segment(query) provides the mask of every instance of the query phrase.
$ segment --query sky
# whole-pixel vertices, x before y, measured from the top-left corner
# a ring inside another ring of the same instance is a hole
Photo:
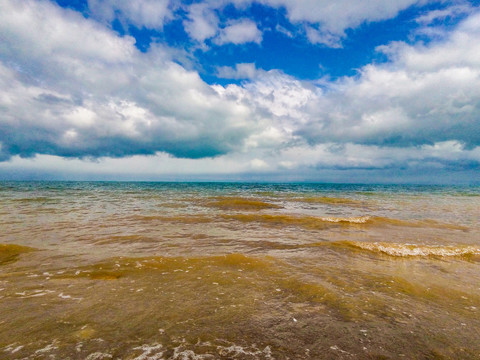
[[[273,181],[277,182],[416,183],[480,184],[480,1],[448,0],[186,0],[0,0],[0,179],[13,180]]]

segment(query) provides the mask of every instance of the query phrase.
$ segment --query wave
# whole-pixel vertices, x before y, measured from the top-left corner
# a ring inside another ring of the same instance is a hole
[[[321,230],[336,226],[388,227],[392,226],[418,228],[433,228],[450,230],[469,231],[468,227],[455,224],[444,223],[429,219],[417,220],[406,220],[375,216],[366,215],[346,217],[338,216],[318,216],[304,215],[260,213],[252,210],[258,210],[267,209],[267,206],[276,205],[253,201],[229,201],[224,203],[222,199],[221,206],[227,206],[222,210],[248,211],[245,213],[225,213],[217,216],[179,214],[181,215],[134,215],[125,219],[130,220],[151,223],[160,222],[184,224],[199,224],[216,222],[222,219],[239,221],[245,223],[258,223],[270,226],[296,226],[311,229]]]
[[[335,246],[348,247],[391,256],[396,257],[464,257],[480,255],[480,247],[464,245],[455,246],[445,245],[428,245],[406,244],[379,242],[342,241],[334,243]]]
[[[364,215],[365,216],[343,217],[339,217],[327,216],[323,217],[309,216],[302,216],[283,214],[226,214],[221,216],[226,219],[239,221],[247,223],[261,223],[273,226],[283,225],[284,226],[299,226],[311,229],[324,229],[333,226],[373,226],[377,227],[394,226],[420,228],[435,228],[453,230],[468,231],[469,227],[453,224],[443,223],[428,219],[422,220],[405,220],[383,217]]]
[[[218,208],[224,210],[253,210],[272,209],[276,209],[281,208],[281,206],[271,203],[250,198],[236,197],[229,197],[218,197],[214,199],[214,201],[207,202],[206,206]]]
[[[398,219],[383,217],[372,217],[371,219],[373,224],[378,225],[390,225],[394,226],[417,227],[438,228],[442,229],[457,230],[466,231],[470,228],[460,225],[448,223],[445,223],[430,219],[412,220],[406,220]]]
[[[12,199],[12,201],[22,203],[43,203],[56,201],[57,200],[47,197],[32,197],[30,198],[20,198]]]
[[[202,223],[209,223],[215,220],[211,217],[199,215],[179,215],[175,216],[153,215],[135,215],[130,217],[134,220],[149,222],[156,222],[156,221],[160,222],[181,223],[189,224]]]
[[[291,199],[298,202],[313,203],[313,204],[317,203],[324,204],[341,205],[360,206],[365,205],[366,204],[362,201],[353,199],[346,198],[332,197],[298,197]]]
[[[26,253],[37,250],[35,249],[30,247],[13,244],[0,244],[0,265],[2,265],[10,263],[17,261],[18,258],[21,254]]]
[[[236,214],[234,215],[223,215],[222,217],[228,220],[235,220],[247,223],[253,222],[266,224],[274,226],[301,226],[314,229],[322,229],[327,227],[328,225],[326,222],[322,221],[318,218],[310,216],[302,216],[282,215],[260,214]]]
[[[95,280],[116,280],[133,273],[145,271],[145,272],[158,271],[169,273],[179,272],[202,271],[209,273],[213,267],[249,270],[267,270],[273,265],[273,258],[268,256],[258,257],[253,257],[238,253],[223,255],[199,257],[168,257],[160,256],[132,258],[128,257],[112,258],[100,263],[73,269],[69,269],[53,276],[56,278],[89,278]]]
[[[359,216],[357,217],[347,217],[349,218],[343,217],[324,217],[320,218],[321,220],[322,221],[336,223],[343,223],[360,224],[364,224],[370,221],[372,217],[368,216]]]
[[[272,226],[276,226],[280,225],[285,226],[298,226],[307,228],[320,230],[334,226],[342,226],[365,225],[371,223],[375,219],[369,216],[345,217],[326,217],[304,216],[300,216],[280,214],[228,214],[221,216],[224,218],[248,223],[253,222],[267,224]]]
[[[154,242],[158,242],[158,240],[154,238],[141,234],[132,234],[130,235],[113,235],[95,240],[94,243],[99,245],[114,244],[126,244],[137,243]]]

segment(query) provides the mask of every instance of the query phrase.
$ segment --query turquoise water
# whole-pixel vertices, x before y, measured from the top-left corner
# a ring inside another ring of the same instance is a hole
[[[205,183],[34,182],[0,182],[0,354],[0,358],[13,359],[273,359],[315,359],[480,358],[480,187],[381,185]]]

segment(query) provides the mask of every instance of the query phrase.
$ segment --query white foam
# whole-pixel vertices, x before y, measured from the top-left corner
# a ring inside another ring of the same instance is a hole
[[[196,354],[194,351],[190,350],[186,350],[180,351],[179,348],[175,348],[173,356],[168,360],[200,360],[215,359],[214,355],[208,354]]]
[[[376,242],[372,243],[366,242],[348,242],[354,246],[366,250],[375,251],[387,254],[391,256],[403,257],[414,256],[433,256],[446,257],[472,255],[480,255],[480,248],[472,246],[459,246],[423,245],[409,244],[387,243]]]
[[[271,350],[269,346],[267,346],[262,350],[255,348],[251,350],[245,349],[244,347],[236,345],[232,345],[227,347],[225,346],[218,346],[217,349],[221,356],[226,356],[234,358],[240,356],[240,355],[257,358],[261,356],[266,359],[273,359],[271,354]]]
[[[10,352],[12,353],[13,354],[21,350],[24,346],[25,345],[21,345],[19,346],[18,346]]]
[[[110,354],[103,353],[99,352],[96,352],[89,355],[84,359],[87,360],[96,360],[111,359],[114,357]]]
[[[58,346],[56,346],[57,341],[56,339],[50,344],[49,344],[43,348],[35,351],[35,354],[44,354],[52,351],[58,349]]]
[[[351,217],[347,218],[341,217],[322,217],[321,220],[326,222],[341,223],[341,222],[352,223],[362,224],[367,222],[370,220],[370,216],[361,216],[357,217]]]
[[[13,354],[21,350],[24,346],[25,345],[16,345],[19,343],[12,343],[3,348],[3,351],[12,353]]]
[[[133,348],[133,350],[139,350],[143,351],[143,353],[131,360],[163,360],[163,353],[164,353],[162,344],[158,344],[150,345],[144,344],[144,345],[137,347]]]

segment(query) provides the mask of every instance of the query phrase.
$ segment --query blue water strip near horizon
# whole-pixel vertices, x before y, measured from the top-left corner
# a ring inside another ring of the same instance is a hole
[[[47,180],[43,181],[33,180],[9,180],[0,182],[0,191],[11,189],[52,189],[71,188],[86,189],[96,187],[110,189],[144,189],[148,190],[177,189],[202,189],[212,191],[233,191],[266,190],[280,192],[303,192],[308,193],[317,192],[321,193],[364,192],[421,193],[455,194],[469,196],[480,196],[480,185],[465,184],[457,185],[436,185],[414,184],[389,184],[313,183],[295,182],[291,183],[271,182],[228,182],[194,181],[190,182],[178,181],[89,181]]]

